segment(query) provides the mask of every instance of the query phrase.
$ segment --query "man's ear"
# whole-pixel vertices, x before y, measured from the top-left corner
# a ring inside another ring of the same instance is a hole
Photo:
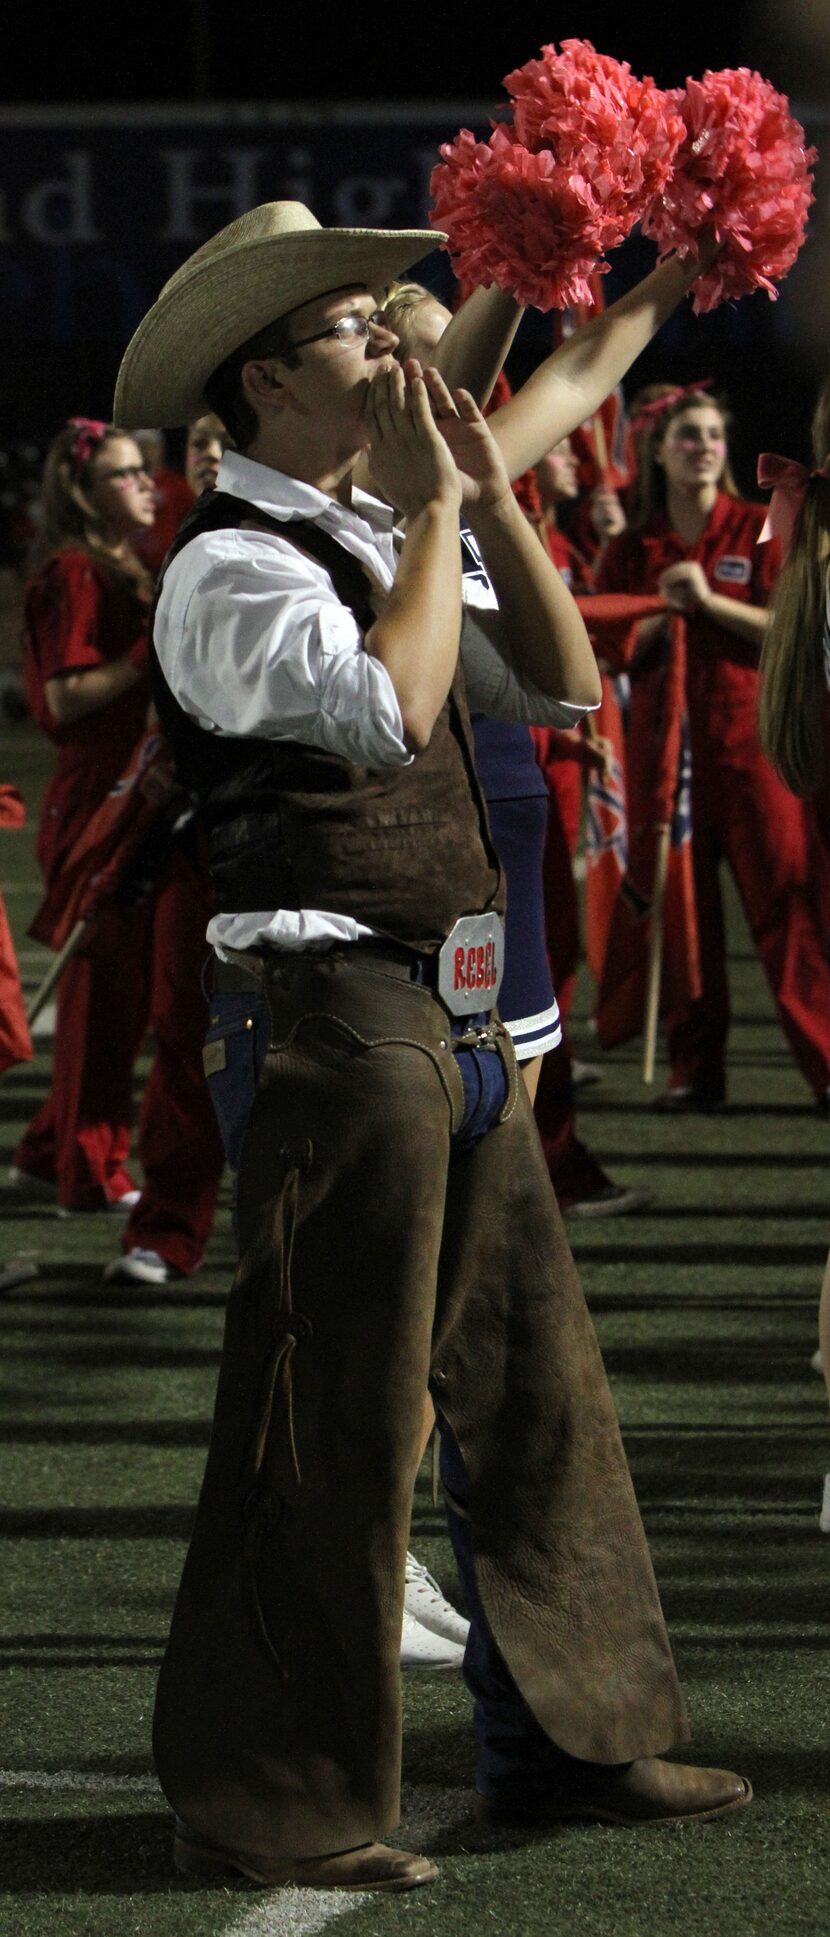
[[[257,404],[273,404],[278,398],[278,394],[283,388],[281,381],[274,373],[273,365],[269,362],[253,360],[244,365],[241,374],[242,390],[251,402]]]

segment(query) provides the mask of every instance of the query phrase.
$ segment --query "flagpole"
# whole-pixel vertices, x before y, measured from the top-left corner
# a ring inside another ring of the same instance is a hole
[[[664,924],[663,918],[666,882],[671,841],[671,823],[663,822],[656,827],[657,842],[654,885],[652,901],[644,1033],[643,1081],[649,1085],[654,1082],[661,984]]]
[[[68,962],[77,951],[88,926],[88,920],[84,918],[77,922],[35,993],[27,1009],[26,1019],[30,1029],[48,1001]]]

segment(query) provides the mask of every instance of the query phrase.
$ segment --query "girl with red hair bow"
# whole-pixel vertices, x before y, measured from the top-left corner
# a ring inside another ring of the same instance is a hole
[[[150,892],[136,898],[117,894],[100,912],[81,951],[69,962],[59,983],[52,1086],[16,1150],[9,1181],[31,1195],[55,1199],[63,1211],[128,1211],[125,1264],[137,1257],[147,1268],[128,1272],[157,1283],[196,1269],[210,1228],[221,1171],[221,1151],[201,1070],[202,1000],[198,977],[210,909],[203,871],[190,839],[167,840]],[[151,481],[134,438],[100,422],[77,417],[56,437],[47,456],[42,489],[43,521],[25,603],[24,663],[27,697],[33,716],[56,747],[56,766],[46,791],[38,831],[37,856],[48,890],[92,815],[119,779],[145,732],[150,698],[146,640],[152,584],[132,545],[153,522],[154,501]],[[142,1105],[138,1143],[146,1180],[140,1194],[128,1171],[134,1063],[150,1022],[157,1046]]]

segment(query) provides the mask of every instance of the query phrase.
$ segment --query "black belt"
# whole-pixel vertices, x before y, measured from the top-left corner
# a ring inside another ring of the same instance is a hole
[[[391,942],[367,940],[332,947],[324,951],[249,951],[231,963],[215,956],[212,967],[213,989],[218,992],[250,992],[252,982],[264,979],[271,970],[303,960],[320,963],[331,957],[370,969],[376,966],[402,980],[413,981],[434,989],[437,981],[437,955],[423,955]]]
[[[291,964],[308,960],[325,962],[333,956],[356,967],[368,969],[378,966],[384,974],[437,989],[437,955],[419,955],[392,943],[367,941],[338,945],[327,951],[251,951],[241,960],[231,963],[213,957],[213,991],[218,992],[251,994],[252,984],[265,980],[269,972],[278,969],[281,963]],[[496,1019],[484,1022],[479,1018],[449,1016],[455,1053],[462,1048],[496,1049],[500,1039],[509,1038],[503,1024]]]

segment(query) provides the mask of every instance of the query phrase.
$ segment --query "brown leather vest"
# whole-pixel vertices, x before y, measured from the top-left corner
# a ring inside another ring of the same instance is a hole
[[[183,781],[197,795],[209,838],[211,875],[223,913],[311,908],[347,915],[420,952],[435,951],[460,916],[504,906],[502,874],[490,835],[485,802],[476,777],[470,724],[460,659],[450,693],[435,724],[427,749],[406,765],[373,770],[297,741],[226,737],[205,732],[181,709],[156,660],[153,673],[156,706]],[[188,515],[164,565],[203,531],[257,524],[294,540],[324,565],[342,602],[350,607],[364,633],[373,620],[367,577],[353,555],[313,523],[272,521],[260,508],[225,493],[206,494]]]

